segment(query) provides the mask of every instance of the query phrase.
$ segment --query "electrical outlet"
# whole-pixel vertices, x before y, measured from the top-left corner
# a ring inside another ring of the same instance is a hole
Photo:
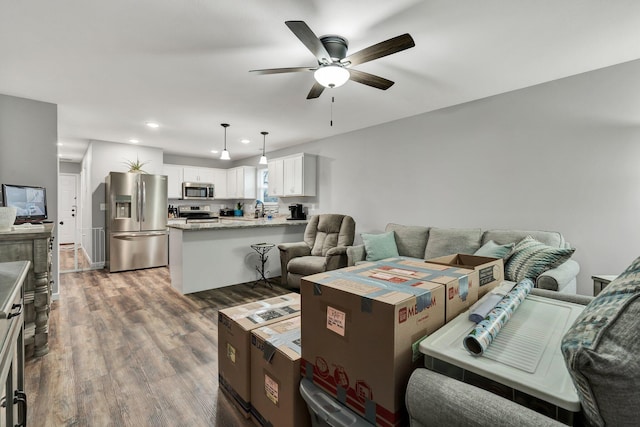
[[[100,211],[105,211],[107,210],[107,206],[106,203],[100,203]]]

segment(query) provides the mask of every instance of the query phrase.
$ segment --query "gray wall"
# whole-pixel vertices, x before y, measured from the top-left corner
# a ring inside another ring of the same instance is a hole
[[[413,117],[268,154],[271,158],[295,152],[306,152],[319,155],[318,197],[309,199],[318,212],[344,212],[355,217],[358,233],[383,230],[388,222],[445,227],[513,228],[561,231],[576,250],[574,257],[581,265],[577,292],[591,296],[593,274],[618,274],[640,254],[640,111],[640,60],[628,63]],[[245,164],[255,164],[257,158],[246,159]]]
[[[202,167],[215,168],[226,169],[231,167],[229,161],[220,160],[216,158],[204,158],[185,156],[170,154],[165,153],[163,157],[165,164],[172,164],[189,166],[198,167]]]
[[[57,224],[57,175],[58,171],[57,148],[57,106],[53,104],[0,94],[0,183],[8,183],[26,185],[42,186],[46,188],[48,218]],[[57,295],[59,281],[57,240],[54,240],[54,245],[52,265],[53,293]]]
[[[80,174],[81,172],[81,163],[80,163],[61,161],[59,164],[59,173]]]

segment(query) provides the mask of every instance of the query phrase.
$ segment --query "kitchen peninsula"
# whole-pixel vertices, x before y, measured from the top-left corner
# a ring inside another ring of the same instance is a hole
[[[259,255],[251,248],[252,244],[264,242],[277,244],[302,241],[307,220],[288,220],[282,216],[271,219],[222,219],[217,223],[169,224],[169,264],[172,287],[183,294],[218,288],[236,284],[254,281],[259,277],[256,267],[259,262]],[[277,246],[268,253],[268,261],[264,267],[268,278],[280,276],[280,258]]]

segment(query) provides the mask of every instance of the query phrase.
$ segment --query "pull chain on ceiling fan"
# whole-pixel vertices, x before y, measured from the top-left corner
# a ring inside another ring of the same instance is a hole
[[[375,75],[353,69],[351,67],[402,51],[415,46],[415,42],[409,34],[404,34],[376,44],[347,56],[348,42],[345,38],[337,35],[328,35],[318,38],[304,21],[285,21],[287,26],[299,39],[316,58],[318,63],[318,67],[296,67],[254,70],[249,71],[261,74],[272,74],[313,71],[316,80],[306,99],[318,98],[326,88],[332,88],[341,86],[349,80],[383,90],[387,89],[392,86],[394,82]]]

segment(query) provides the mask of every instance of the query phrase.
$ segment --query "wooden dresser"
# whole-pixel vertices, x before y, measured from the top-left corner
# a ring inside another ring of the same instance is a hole
[[[30,262],[26,261],[0,263],[0,384],[2,388],[0,394],[0,426],[27,426],[27,396],[25,391],[24,370],[24,354],[23,327],[24,323],[23,286],[29,271]]]
[[[45,224],[44,228],[35,226],[33,230],[24,230],[5,232],[0,232],[0,262],[25,261],[31,261],[31,265],[24,284],[24,331],[25,353],[26,358],[33,356],[37,357],[48,353],[48,330],[52,282],[51,270],[53,231],[54,224]]]

